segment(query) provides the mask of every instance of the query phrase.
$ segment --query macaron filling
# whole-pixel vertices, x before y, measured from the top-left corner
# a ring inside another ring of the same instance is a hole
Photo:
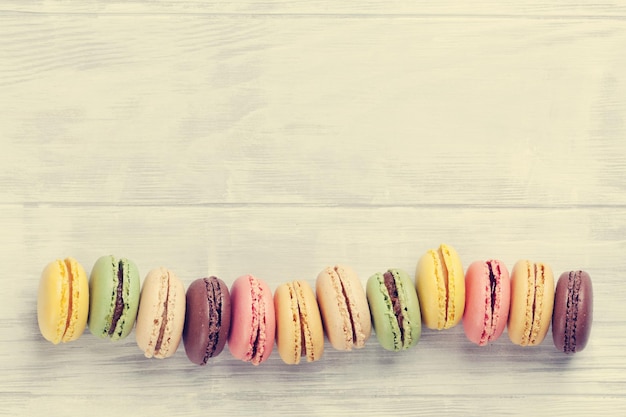
[[[524,333],[525,337],[522,341],[522,345],[535,344],[541,327],[541,317],[543,308],[544,284],[545,286],[544,265],[542,264],[527,262],[528,274],[528,281],[527,304],[531,307],[527,311]]]
[[[356,342],[357,338],[357,332],[356,328],[357,324],[355,319],[354,319],[352,306],[350,302],[350,298],[348,292],[346,288],[346,284],[337,270],[337,268],[335,268],[340,279],[339,280],[340,285],[343,296],[346,302],[345,303],[350,325],[351,323],[350,329],[352,334],[352,338],[351,342]]]
[[[156,357],[159,354],[165,354],[165,352],[160,352],[163,344],[163,341],[166,330],[168,317],[168,307],[170,291],[169,292],[170,283],[169,272],[166,277],[165,287],[166,291],[165,299],[163,303],[163,309],[161,317],[161,323],[158,336],[155,344],[154,353]]]
[[[301,349],[300,356],[306,356],[308,362],[314,361],[318,359],[315,355],[314,345],[309,322],[308,323],[307,306],[301,285],[297,282],[294,283],[295,294],[297,301],[297,309],[299,317],[300,327],[300,339]]]
[[[501,301],[501,286],[499,285],[500,281],[501,273],[499,264],[493,260],[489,260],[484,264],[487,266],[489,278],[488,287],[486,290],[486,305],[484,321],[484,328],[479,345],[484,345],[491,340],[495,335],[499,318],[497,312],[500,307]]]
[[[313,353],[309,357],[307,354],[307,350],[312,351],[312,344],[310,335],[310,331],[308,331],[302,323],[302,315],[300,310],[301,323],[300,334],[301,346],[300,353],[300,357],[307,356],[307,361],[311,361],[315,360]],[[306,336],[308,332],[308,337]]]
[[[400,335],[400,342],[404,340],[403,317],[402,312],[402,308],[401,303],[399,297],[395,279],[391,271],[388,271],[383,274],[384,284],[387,290],[391,303],[393,312],[395,316],[396,320],[398,324]]]
[[[264,354],[265,346],[266,317],[265,316],[266,307],[263,297],[263,291],[257,279],[250,275],[249,280],[251,286],[252,304],[252,330],[250,340],[250,348],[246,355],[244,360],[252,362],[253,365],[257,365],[261,363]]]
[[[115,305],[109,329],[108,330],[108,335],[110,336],[114,334],[116,329],[117,324],[122,315],[124,308],[123,286],[124,282],[124,265],[122,260],[119,260],[117,267],[117,283],[116,292]]]
[[[438,316],[437,329],[446,329],[451,327],[455,321],[456,315],[454,299],[455,297],[455,283],[454,270],[451,266],[453,262],[449,247],[443,244],[436,250],[429,250],[434,265],[435,277],[437,287],[438,311]]]
[[[302,315],[297,294],[296,293],[295,283],[288,283],[287,288],[289,292],[292,320],[294,327],[294,342],[293,363],[298,364],[301,356],[305,355],[306,351],[306,347],[304,341],[305,337],[304,332],[304,327],[302,323]]]
[[[455,320],[455,305],[454,301],[455,295],[455,277],[450,275],[454,273],[449,266],[452,262],[449,248],[445,245],[441,245],[438,250],[438,252],[441,262],[445,287],[445,293],[446,297],[445,301],[446,305],[445,312],[445,321],[444,328],[450,327]]]
[[[222,293],[219,283],[211,279],[205,278],[204,281],[207,294],[209,309],[209,330],[208,341],[203,359],[203,365],[207,363],[209,359],[214,355],[219,339],[219,335],[222,323]]]
[[[568,291],[566,311],[565,330],[564,344],[563,351],[566,353],[572,353],[576,352],[576,331],[579,306],[578,307],[581,282],[581,271],[570,271],[568,278]]]
[[[67,274],[67,299],[68,305],[67,310],[67,314],[65,322],[65,326],[62,337],[62,341],[68,340],[72,335],[67,333],[70,328],[70,324],[72,319],[73,313],[73,282],[74,278],[72,272],[72,268],[70,259],[65,259],[63,262],[59,261],[61,271],[65,270]]]

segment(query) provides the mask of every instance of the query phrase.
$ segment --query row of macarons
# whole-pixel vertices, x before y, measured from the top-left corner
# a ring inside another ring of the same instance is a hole
[[[325,335],[335,350],[350,350],[363,347],[373,331],[382,347],[392,351],[405,350],[415,345],[420,338],[422,322],[428,328],[441,330],[452,328],[462,321],[465,334],[471,342],[483,346],[498,339],[506,329],[511,342],[523,346],[539,345],[544,339],[551,325],[555,347],[566,354],[582,350],[588,342],[592,319],[592,286],[589,274],[581,270],[564,272],[555,286],[553,272],[547,264],[525,260],[518,261],[510,273],[503,262],[494,259],[473,262],[464,273],[459,256],[452,246],[443,244],[438,248],[427,251],[418,261],[414,279],[399,268],[372,275],[364,288],[354,269],[340,265],[325,268],[318,274],[314,289],[303,279],[282,284],[273,293],[265,281],[252,275],[238,277],[229,288],[223,280],[213,276],[194,280],[186,290],[180,279],[169,269],[162,267],[150,270],[140,287],[140,276],[136,264],[129,259],[104,256],[97,260],[88,279],[85,269],[73,258],[50,262],[42,272],[38,295],[38,324],[44,338],[55,344],[78,339],[87,327],[94,335],[115,341],[127,337],[134,327],[137,344],[147,357],[165,358],[175,354],[182,339],[188,359],[202,366],[221,353],[226,345],[235,358],[258,365],[268,358],[276,344],[280,357],[287,364],[318,360],[323,355]]]

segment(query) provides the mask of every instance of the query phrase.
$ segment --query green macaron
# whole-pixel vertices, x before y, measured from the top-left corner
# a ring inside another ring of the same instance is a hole
[[[384,273],[377,273],[370,277],[367,283],[366,292],[376,336],[383,348],[392,351],[398,351],[408,349],[417,343],[421,334],[421,318],[419,302],[414,285],[406,272],[399,269],[391,269]]]
[[[88,324],[91,333],[101,338],[108,338],[115,341],[125,338],[132,330],[137,314],[140,291],[140,281],[139,272],[135,263],[125,258],[117,258],[113,256],[103,256],[97,260],[92,270],[89,281],[90,301]]]

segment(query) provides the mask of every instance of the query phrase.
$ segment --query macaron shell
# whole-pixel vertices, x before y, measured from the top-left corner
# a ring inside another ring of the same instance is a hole
[[[149,272],[144,281],[141,293],[138,313],[136,323],[136,342],[146,357],[166,358],[174,354],[178,347],[181,339],[184,323],[186,302],[184,286],[174,273],[165,268],[161,267]],[[161,331],[164,332],[159,343]]]
[[[479,346],[485,345],[489,342],[497,340],[503,332],[507,324],[510,302],[510,278],[508,270],[504,264],[496,260],[490,260],[486,262],[482,261],[473,262],[466,271],[466,299],[463,320],[464,331],[468,339]],[[494,270],[494,275],[498,276],[496,283],[498,296],[493,302],[493,313],[491,309],[491,287],[488,262],[491,263],[493,269],[497,269],[499,273]]]
[[[298,306],[301,318],[300,322],[302,327],[304,338],[305,355],[308,362],[316,361],[322,357],[324,348],[324,337],[323,326],[318,304],[313,290],[309,284],[305,281],[295,281],[294,285],[298,302]]]
[[[552,326],[553,341],[557,350],[570,354],[583,350],[589,339],[593,317],[593,292],[591,279],[588,273],[584,271],[571,271],[561,274],[556,287]],[[570,274],[573,279],[570,283]]]
[[[38,306],[37,311],[39,328],[43,337],[54,344],[76,340],[81,336],[85,329],[89,310],[89,292],[87,276],[83,267],[74,258],[67,258],[63,260],[57,260],[50,263],[44,268],[40,280],[38,294]]]
[[[246,361],[250,361],[255,365],[262,363],[269,357],[273,348],[276,328],[276,320],[272,292],[264,281],[250,275],[245,275],[236,279],[231,288],[231,324],[228,342],[228,346],[233,357]],[[250,357],[254,348],[252,344],[255,340],[259,342],[256,348],[257,357]],[[256,297],[259,303],[253,302]]]
[[[328,267],[319,274],[316,280],[316,292],[318,304],[322,315],[324,328],[329,341],[336,350],[351,350],[354,344],[351,319],[346,298],[341,288],[341,283],[339,277],[331,267]]]
[[[368,279],[366,287],[366,292],[372,318],[373,325],[376,336],[379,342],[384,349],[392,351],[400,350],[401,344],[400,329],[393,310],[391,298],[384,283],[384,278],[382,273],[376,273]]]
[[[337,350],[349,350],[363,347],[371,334],[372,324],[366,294],[357,274],[349,267],[341,265],[333,267],[327,267],[319,273],[316,282],[316,291],[317,299],[322,318],[324,328],[331,345]]]
[[[235,280],[231,286],[230,295],[231,293],[231,326],[228,341],[228,347],[231,353],[236,359],[245,360],[248,352],[251,348],[250,338],[251,339],[253,323],[252,298],[252,290],[248,276],[242,276]]]
[[[430,250],[420,258],[416,270],[416,287],[420,303],[422,318],[425,326],[431,329],[443,329],[445,321],[445,306],[446,302],[445,287],[443,280],[437,280],[437,277],[443,274],[441,267],[438,263],[435,251]]]
[[[273,299],[273,295],[271,289],[265,281],[258,279],[260,290],[261,288],[261,297],[263,301],[263,312],[264,318],[260,317],[259,338],[258,338],[260,345],[256,348],[262,352],[262,354],[258,361],[253,359],[252,364],[257,365],[267,360],[271,354],[275,343],[276,321]]]
[[[111,337],[112,340],[119,340],[127,337],[131,332],[135,323],[138,311],[141,288],[140,279],[140,274],[137,265],[129,259],[124,258],[119,261],[123,263],[123,271],[124,277],[123,288],[124,310],[116,325],[115,331]]]
[[[456,326],[461,320],[464,312],[465,298],[465,281],[462,264],[458,255],[454,248],[443,243],[438,250],[429,250],[421,257],[416,268],[416,287],[424,323],[428,328],[441,330]]]
[[[222,351],[226,342],[230,325],[230,314],[231,310],[229,289],[221,279],[215,277],[196,279],[187,289],[185,319],[183,335],[184,348],[190,361],[199,365],[205,365],[209,358],[218,356]],[[214,297],[208,286],[214,286],[219,294]],[[211,334],[217,332],[217,341],[211,341]],[[210,352],[206,351],[213,344]]]
[[[406,349],[415,345],[419,340],[421,336],[421,313],[418,296],[412,281],[409,276],[404,270],[396,269],[392,269],[391,271],[396,279],[396,283],[402,308],[405,339],[403,348]],[[401,282],[401,287],[397,284]]]
[[[218,279],[220,290],[222,297],[221,325],[219,331],[218,339],[218,343],[214,352],[212,357],[214,357],[221,353],[226,345],[230,329],[231,313],[231,306],[230,293],[228,287],[222,279]]]
[[[510,340],[517,345],[526,346],[535,346],[542,342],[550,326],[554,302],[554,279],[552,271],[548,265],[541,263],[533,263],[527,260],[521,260],[516,263],[511,274],[511,295],[510,310],[508,322],[508,332]]]
[[[282,360],[287,364],[299,364],[303,349],[302,328],[298,305],[298,301],[295,293],[295,289],[292,283],[287,283],[279,286],[274,293],[274,301],[277,324],[276,331],[276,341],[279,354]]]
[[[127,259],[118,259],[112,256],[103,256],[98,259],[92,269],[89,281],[90,295],[90,306],[88,323],[91,334],[103,338],[109,338],[114,341],[125,338],[131,332],[135,322],[139,303],[140,285],[139,271],[135,263]],[[116,303],[118,282],[118,269],[121,261],[123,267],[122,298],[125,306],[112,334],[108,334],[112,322]]]

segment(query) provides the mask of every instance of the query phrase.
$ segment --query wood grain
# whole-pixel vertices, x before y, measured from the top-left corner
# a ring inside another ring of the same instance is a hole
[[[626,250],[626,6],[623,2],[481,1],[453,6],[439,2],[217,1],[8,1],[0,3],[0,259],[6,267],[0,328],[0,415],[227,415],[470,415],[623,416],[626,412],[626,373],[623,269]],[[548,262],[556,274],[569,269],[584,268],[593,276],[595,303],[593,336],[585,351],[567,358],[555,350],[549,335],[540,347],[524,349],[511,344],[506,336],[484,349],[469,344],[460,326],[443,332],[425,330],[416,348],[399,354],[383,351],[374,336],[360,352],[335,352],[328,343],[321,361],[290,368],[275,354],[258,368],[232,359],[226,351],[205,368],[192,366],[181,347],[174,357],[162,361],[144,359],[132,336],[118,344],[103,342],[88,333],[74,343],[54,347],[40,337],[36,322],[36,297],[39,274],[48,261],[73,255],[89,270],[99,256],[111,253],[134,259],[143,273],[162,264],[174,269],[187,286],[196,278],[212,273],[230,283],[241,274],[254,273],[274,287],[293,278],[313,281],[324,265],[350,263],[364,282],[371,274],[394,266],[413,272],[420,254],[442,242],[454,245],[466,266],[473,260],[497,257],[510,266],[522,258]]]

